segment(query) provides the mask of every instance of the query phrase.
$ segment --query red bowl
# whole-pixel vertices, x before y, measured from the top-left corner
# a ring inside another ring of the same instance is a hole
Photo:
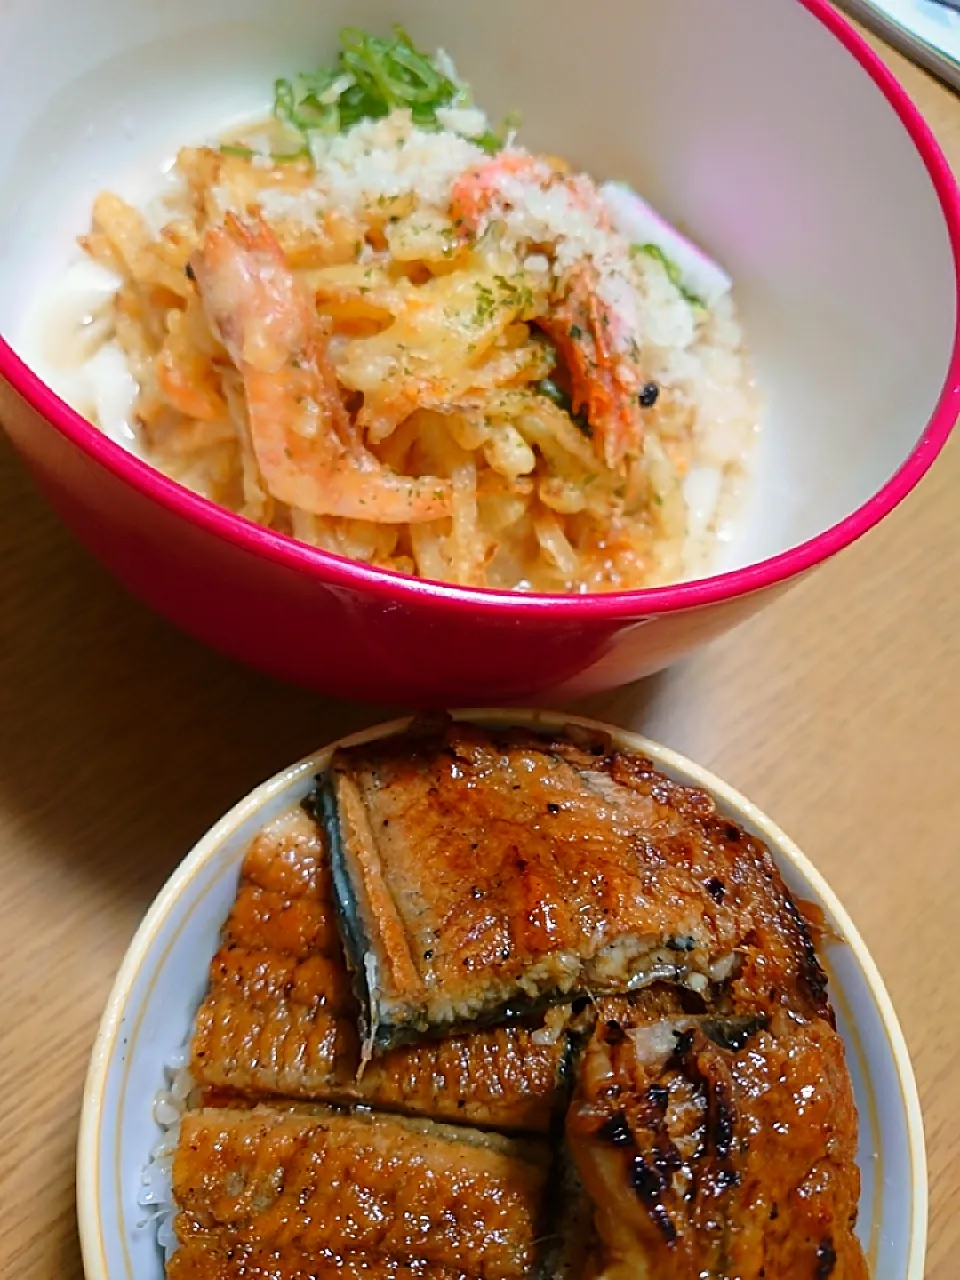
[[[407,578],[348,562],[255,526],[191,494],[122,450],[72,411],[22,362],[7,343],[0,340],[0,419],[45,496],[84,545],[129,589],[181,628],[215,648],[265,672],[315,689],[361,699],[419,704],[492,704],[549,694],[578,695],[618,686],[663,667],[745,619],[797,578],[868,531],[911,491],[940,452],[960,410],[960,360],[956,316],[960,247],[960,203],[950,169],[914,106],[870,48],[821,0],[763,0],[754,17],[758,48],[778,41],[777,21],[807,22],[801,49],[792,41],[776,74],[802,85],[814,74],[820,84],[843,85],[844,116],[835,130],[894,132],[929,187],[941,226],[953,314],[950,333],[941,333],[944,355],[928,412],[907,427],[911,447],[900,452],[895,473],[829,526],[734,571],[677,586],[603,596],[539,597],[469,590]],[[731,234],[727,255],[737,277],[738,252],[747,275],[752,263]],[[96,0],[105,15],[119,0]],[[853,158],[850,183],[859,181]]]

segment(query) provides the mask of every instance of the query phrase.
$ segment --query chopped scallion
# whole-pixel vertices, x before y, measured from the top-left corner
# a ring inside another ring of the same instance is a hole
[[[703,300],[688,290],[684,285],[681,272],[676,263],[666,255],[659,245],[651,243],[636,245],[632,247],[633,256],[645,255],[660,263],[670,281],[688,304],[701,309],[705,307]]]
[[[249,147],[238,144],[220,144],[219,151],[221,155],[251,160],[260,153]],[[271,152],[268,157],[273,163],[290,163],[309,158],[309,151],[305,147],[289,153],[281,153]]]
[[[571,397],[555,382],[549,378],[543,378],[535,385],[538,393],[548,399],[570,417],[575,426],[588,437],[592,435],[591,427],[586,417],[582,412],[574,413]]]
[[[392,38],[379,37],[356,28],[345,28],[340,32],[341,48],[334,65],[275,81],[274,114],[308,142],[312,136],[333,136],[366,119],[380,119],[401,108],[409,109],[415,126],[425,129],[438,129],[437,111],[449,107],[471,107],[470,88],[447,75],[435,59],[417,49],[404,29],[396,25]],[[488,131],[474,141],[491,155],[501,150],[518,122],[515,117],[508,117],[499,131]]]
[[[468,101],[466,89],[443,74],[430,57],[416,49],[406,31],[395,26],[393,38],[378,37],[355,28],[345,28],[341,33],[341,49],[335,65],[275,82],[275,114],[305,137],[314,132],[331,135],[341,132],[362,119],[380,119],[398,108],[410,108],[414,122],[423,127],[435,127],[437,109]]]

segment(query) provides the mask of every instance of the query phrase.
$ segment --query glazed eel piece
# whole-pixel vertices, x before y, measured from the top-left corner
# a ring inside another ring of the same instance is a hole
[[[794,1015],[778,1003],[768,1012],[689,1014],[678,992],[660,991],[638,1001],[611,1001],[599,1007],[597,1027],[581,1063],[577,1095],[566,1120],[567,1139],[595,1208],[605,1280],[722,1280],[868,1280],[865,1258],[855,1232],[860,1185],[856,1162],[857,1117],[841,1039],[827,1019]]]
[[[413,1261],[408,1262],[355,1253],[337,1253],[329,1250],[302,1251],[295,1247],[240,1243],[232,1239],[195,1236],[177,1250],[168,1263],[167,1280],[475,1280],[462,1270]]]
[[[383,1109],[511,1131],[546,1132],[569,1096],[570,1044],[560,1011],[554,1013],[555,1026],[510,1026],[401,1048],[368,1064],[359,1080],[360,1053],[357,1006],[346,969],[331,898],[330,869],[322,833],[309,813],[297,808],[260,833],[245,856],[237,896],[223,930],[221,945],[210,967],[209,990],[197,1013],[190,1069],[208,1104],[281,1097],[338,1102],[365,1102]]]
[[[550,1153],[547,1143],[368,1112],[349,1113],[306,1105],[247,1110],[202,1110],[185,1116],[172,1170],[178,1247],[168,1263],[168,1280],[221,1280],[220,1261],[232,1250],[235,1258],[258,1256],[274,1269],[263,1274],[297,1274],[306,1259],[348,1257],[356,1274],[440,1277],[462,1275],[481,1280],[525,1280],[535,1274],[543,1232]]]
[[[826,1011],[825,982],[803,921],[764,845],[720,816],[710,796],[665,778],[647,759],[614,749],[609,741],[492,730],[447,721],[415,728],[402,736],[336,752],[322,789],[341,927],[363,1007],[366,1052],[375,1054],[438,1032],[495,1022],[583,993],[615,995],[666,979],[702,993],[721,983],[736,991],[742,1006],[766,1006],[788,994],[794,1006],[812,1014]]]

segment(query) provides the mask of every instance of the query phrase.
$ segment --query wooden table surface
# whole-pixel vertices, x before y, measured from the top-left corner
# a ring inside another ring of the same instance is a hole
[[[321,700],[259,678],[198,647],[132,601],[79,549],[39,499],[4,441],[0,445],[0,1073],[0,1272],[4,1280],[71,1280],[82,1275],[73,1209],[74,1148],[84,1072],[95,1029],[117,966],[142,914],[176,863],[214,819],[261,779],[338,734],[381,718],[381,710]],[[665,741],[717,771],[775,817],[813,858],[848,906],[886,978],[913,1056],[926,1118],[931,1190],[928,1277],[949,1280],[960,1277],[960,999],[949,959],[958,936],[960,796],[960,434],[931,475],[887,523],[752,622],[677,670],[580,708]],[[954,163],[960,168],[960,100],[889,52],[889,61],[922,107]]]

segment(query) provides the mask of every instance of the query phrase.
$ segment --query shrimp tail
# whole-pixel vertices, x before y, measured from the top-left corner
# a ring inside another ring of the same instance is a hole
[[[595,282],[582,271],[569,282],[562,302],[548,315],[537,322],[553,343],[568,372],[573,412],[584,414],[590,426],[600,458],[611,469],[621,468],[629,456],[636,456],[642,446],[643,424],[637,394],[645,382],[635,362],[614,348],[612,335],[615,327],[598,293]]]
[[[251,443],[266,490],[277,500],[312,514],[395,524],[426,522],[450,515],[452,496],[451,482],[437,478],[405,477],[386,471],[365,445],[346,408],[329,353],[332,324],[317,313],[313,299],[293,273],[275,236],[259,217],[244,221],[229,214],[222,225],[208,230],[202,248],[191,260],[191,269],[212,329],[243,377]]]

